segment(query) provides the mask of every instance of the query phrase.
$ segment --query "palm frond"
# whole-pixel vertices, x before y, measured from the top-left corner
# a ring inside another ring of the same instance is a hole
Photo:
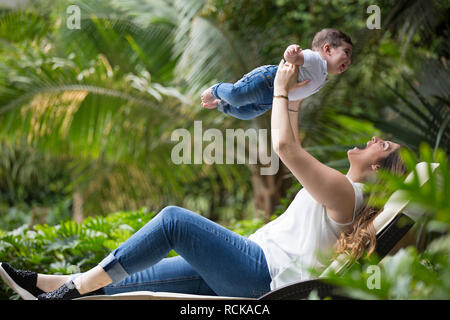
[[[237,52],[234,46],[220,29],[215,26],[210,20],[200,17],[196,17],[192,23],[188,41],[178,62],[175,71],[176,77],[188,85],[188,95],[193,95],[198,94],[200,90],[212,81],[226,81],[235,82],[242,74],[246,73],[247,69],[241,57],[241,52]]]
[[[386,132],[390,133],[417,151],[421,142],[426,142],[437,149],[439,146],[445,150],[450,150],[450,128],[449,121],[450,113],[447,97],[431,96],[426,97],[421,91],[421,87],[415,87],[407,77],[403,76],[405,82],[411,90],[411,97],[416,100],[407,99],[404,94],[393,88],[388,86],[391,91],[398,97],[403,104],[395,105],[390,105],[390,108],[397,111],[397,116],[390,120],[373,119],[375,126]]]
[[[206,11],[207,1],[203,0],[188,1],[184,0],[175,0],[174,7],[178,13],[178,24],[174,32],[174,57],[178,60],[175,69],[175,75],[178,85],[188,87],[187,93],[189,96],[198,95],[199,91],[214,82],[224,81],[235,82],[245,73],[250,72],[250,67],[262,62],[260,57],[231,33],[221,24],[202,12]],[[241,50],[244,46],[247,50]]]
[[[0,38],[12,42],[20,42],[26,39],[34,40],[42,38],[54,28],[50,23],[49,18],[36,12],[26,11],[0,11]]]

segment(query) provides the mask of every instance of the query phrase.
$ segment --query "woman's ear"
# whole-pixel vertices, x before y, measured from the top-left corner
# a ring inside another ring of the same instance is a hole
[[[380,167],[380,165],[378,164],[373,164],[372,163],[371,168],[373,171],[377,171]]]

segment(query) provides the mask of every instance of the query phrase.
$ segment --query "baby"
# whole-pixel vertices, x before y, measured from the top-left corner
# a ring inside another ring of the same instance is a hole
[[[291,90],[288,95],[289,100],[303,99],[319,91],[328,80],[327,74],[340,74],[347,70],[351,62],[352,46],[351,38],[339,30],[331,29],[323,29],[315,35],[312,44],[312,50],[303,50],[296,44],[288,46],[284,53],[284,59],[289,63],[297,65],[299,69],[298,82],[310,80],[305,86]],[[264,113],[272,107],[274,78],[278,67],[274,65],[265,65],[257,68],[248,73],[235,83],[219,83],[204,91],[201,96],[202,106],[209,109],[216,108],[220,111],[240,119],[247,120],[252,119]]]

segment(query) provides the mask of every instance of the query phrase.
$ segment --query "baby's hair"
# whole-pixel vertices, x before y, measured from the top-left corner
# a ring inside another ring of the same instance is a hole
[[[327,43],[332,47],[335,48],[339,47],[343,40],[353,46],[353,44],[350,37],[344,33],[335,29],[327,28],[318,32],[314,37],[312,43],[312,49],[319,50]]]

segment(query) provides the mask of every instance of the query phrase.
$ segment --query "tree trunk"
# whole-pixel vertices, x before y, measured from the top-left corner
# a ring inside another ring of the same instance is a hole
[[[33,206],[31,212],[31,220],[30,218],[29,228],[32,229],[35,224],[35,221],[36,223],[38,213],[37,212],[37,207],[35,206]]]
[[[77,222],[77,223],[81,223],[82,222],[84,218],[83,213],[83,201],[82,194],[79,192],[75,192],[73,196],[72,215],[73,220]]]
[[[258,166],[254,167],[258,169],[252,170],[253,172],[252,181],[254,193],[254,204],[256,208],[264,212],[264,219],[269,222],[271,217],[274,212],[275,212],[276,208],[280,203],[282,198],[286,196],[287,189],[292,185],[292,181],[289,171],[280,160],[280,166],[278,172],[273,175],[261,175]]]
[[[29,225],[30,230],[34,225],[39,224],[45,224],[47,220],[47,219],[50,209],[48,206],[44,207],[40,207],[36,205],[32,207],[31,213],[31,217]]]
[[[265,221],[270,221],[271,216],[275,213],[276,207],[281,203],[281,199],[286,196],[287,191],[293,182],[290,171],[277,156],[275,161],[279,161],[278,171],[272,175],[261,175],[261,170],[264,166],[258,160],[258,164],[250,166],[252,173],[252,181],[254,196],[254,204],[255,208],[263,211]],[[261,129],[266,129],[270,136],[265,140],[258,141],[258,154],[271,155],[271,160],[275,160],[272,156],[275,152],[272,148],[271,138],[270,134],[271,120],[270,116],[256,118],[255,121],[256,128]],[[272,167],[273,163],[270,164]]]

